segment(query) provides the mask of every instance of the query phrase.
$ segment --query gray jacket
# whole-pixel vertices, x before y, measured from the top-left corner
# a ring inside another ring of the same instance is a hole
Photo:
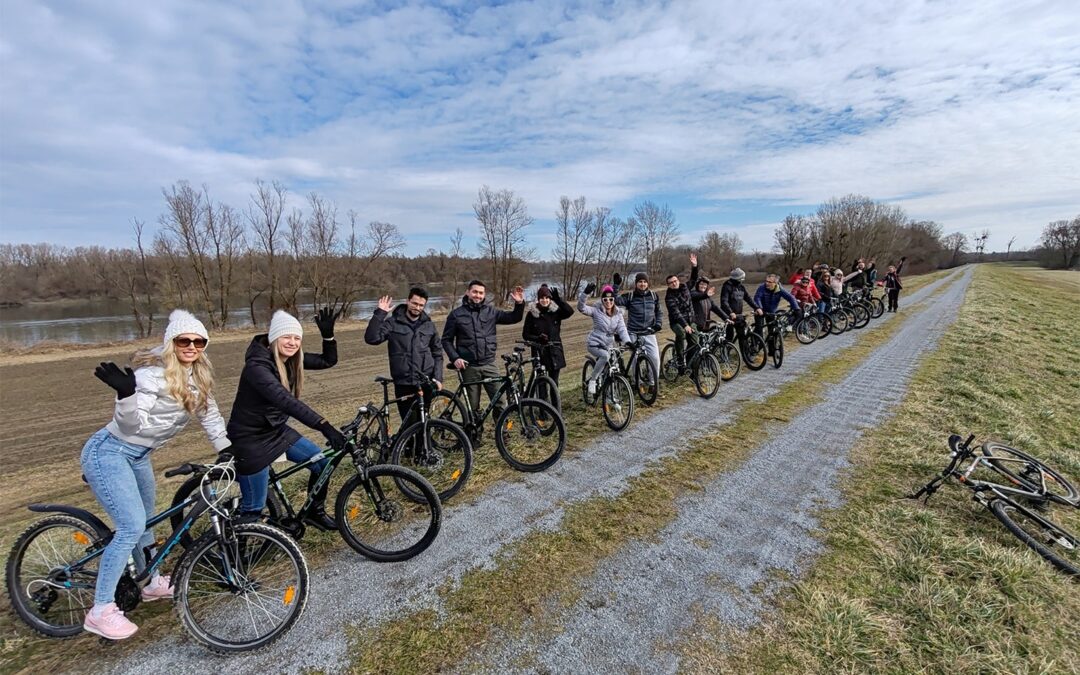
[[[626,322],[628,331],[633,334],[640,334],[648,332],[658,332],[662,327],[663,313],[658,295],[653,290],[640,291],[636,289],[616,297],[616,304],[621,307],[625,307],[627,312]]]
[[[594,327],[587,337],[587,346],[594,347],[607,348],[611,346],[613,337],[618,336],[621,341],[629,343],[630,339],[621,309],[616,308],[616,312],[612,317],[605,313],[602,309],[586,304],[587,295],[582,291],[578,297],[577,308],[579,312],[591,317]]]
[[[116,401],[113,419],[105,428],[117,438],[132,444],[153,449],[159,447],[182,431],[191,417],[185,408],[169,393],[162,366],[144,366],[135,370],[137,393]],[[230,446],[225,423],[213,398],[211,397],[205,410],[197,415],[215,449],[219,451]],[[197,391],[194,382],[188,382],[192,391]]]

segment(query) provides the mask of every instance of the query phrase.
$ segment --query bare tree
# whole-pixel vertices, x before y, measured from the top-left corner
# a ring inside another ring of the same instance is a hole
[[[1069,269],[1080,263],[1080,214],[1070,221],[1062,220],[1051,222],[1043,230],[1041,240],[1042,245],[1050,255],[1051,266]]]
[[[779,254],[782,275],[787,275],[797,266],[802,266],[809,261],[811,250],[811,243],[812,225],[808,218],[800,215],[788,215],[774,232],[774,248]]]
[[[281,229],[287,195],[287,189],[283,184],[276,181],[268,185],[261,180],[256,180],[256,193],[250,196],[251,203],[247,212],[247,219],[258,243],[267,260],[268,292],[268,311],[271,315],[278,306],[278,296],[279,264],[278,255],[283,243]],[[254,321],[254,298],[251,298],[253,323]],[[254,279],[256,270],[253,264],[250,270]],[[254,288],[257,284],[251,284]]]
[[[1006,260],[1008,261],[1011,255],[1011,249],[1015,243],[1016,237],[1014,236],[1008,241],[1007,245]]]
[[[449,271],[452,283],[452,288],[450,296],[452,304],[458,295],[459,283],[462,281],[461,276],[464,255],[463,240],[464,234],[462,229],[459,226],[451,238],[450,263]]]
[[[633,218],[637,221],[637,226],[640,230],[643,249],[642,253],[645,259],[647,272],[650,277],[659,278],[664,252],[677,241],[679,232],[673,212],[667,205],[659,206],[651,201],[647,200],[635,206]]]
[[[491,288],[497,303],[501,301],[522,275],[521,263],[533,257],[533,250],[527,246],[526,230],[534,221],[528,214],[525,202],[510,189],[495,191],[485,185],[480,188],[477,201],[473,205],[475,215],[480,226],[481,236],[478,247],[483,257],[487,260],[491,276]]]
[[[145,328],[141,320],[137,302],[132,296],[132,309],[141,337],[148,337],[153,333],[154,321],[154,285],[149,270],[145,248],[143,242],[144,222],[133,218],[133,229],[135,234],[138,269],[138,273],[142,290],[141,294],[143,306],[146,316]]]
[[[586,275],[588,266],[596,258],[597,243],[594,230],[594,213],[587,208],[584,195],[572,201],[567,196],[562,196],[556,215],[556,244],[553,251],[556,262],[559,263],[561,284],[570,297],[574,294]]]
[[[963,253],[967,250],[969,243],[967,235],[961,232],[955,232],[945,237],[943,243],[946,249],[950,254],[950,259],[949,267],[954,267],[961,264]]]
[[[626,239],[629,232],[621,220],[611,214],[610,209],[603,207],[598,207],[593,213],[590,237],[595,243],[595,249],[593,253],[595,263],[593,276],[598,288],[602,288],[604,284],[618,268],[625,256],[623,252],[629,244]],[[572,295],[576,295],[577,283],[567,287]]]
[[[736,264],[742,245],[741,239],[734,233],[721,234],[717,232],[710,232],[703,236],[698,246],[699,268],[710,276],[715,277],[728,273]]]

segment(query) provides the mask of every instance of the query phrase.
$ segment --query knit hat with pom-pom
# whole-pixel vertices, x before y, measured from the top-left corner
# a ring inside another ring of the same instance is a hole
[[[284,335],[296,335],[302,338],[303,334],[303,329],[299,321],[294,317],[283,310],[277,310],[274,314],[271,321],[268,334],[268,342],[272,344],[275,340]]]
[[[175,309],[169,316],[169,322],[165,330],[163,344],[167,345],[175,338],[180,335],[187,334],[194,334],[208,340],[209,336],[204,324],[188,311],[181,309]]]

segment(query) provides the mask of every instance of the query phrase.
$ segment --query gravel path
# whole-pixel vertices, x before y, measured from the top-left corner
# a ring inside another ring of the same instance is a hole
[[[922,355],[928,353],[955,318],[971,276],[970,270],[847,376],[834,391],[843,392],[806,409],[763,444],[743,466],[720,477],[703,491],[679,500],[679,517],[654,541],[637,541],[603,563],[586,586],[581,600],[558,617],[559,634],[545,637],[526,631],[521,639],[489,642],[503,645],[481,663],[470,664],[466,670],[549,672],[676,672],[680,662],[671,646],[692,624],[694,606],[726,623],[745,627],[755,622],[764,609],[762,598],[750,589],[771,580],[776,569],[796,576],[810,565],[821,546],[812,533],[819,526],[814,512],[822,506],[838,507],[837,477],[848,465],[847,456],[864,429],[881,422],[901,399]]]
[[[605,433],[581,452],[566,458],[546,473],[521,475],[519,480],[493,486],[472,504],[452,503],[445,507],[443,529],[431,548],[414,560],[396,564],[375,564],[344,548],[313,573],[311,596],[304,615],[289,634],[269,649],[252,654],[219,659],[183,637],[179,627],[174,635],[123,659],[100,664],[102,671],[140,673],[152,672],[201,673],[298,672],[302,669],[338,670],[347,664],[347,642],[343,628],[356,624],[374,625],[397,614],[425,607],[441,607],[436,588],[474,569],[491,565],[499,552],[508,544],[537,529],[558,527],[565,504],[601,494],[619,494],[629,478],[641,472],[650,460],[672,453],[688,439],[704,434],[732,419],[742,400],[762,400],[802,374],[808,366],[827,358],[854,342],[860,332],[854,330],[791,353],[781,370],[744,371],[709,401],[694,398],[663,411],[663,424],[636,423],[620,434]],[[934,282],[905,298],[905,311],[912,312],[917,304],[955,276]],[[889,314],[862,332],[891,322]],[[495,452],[490,440],[480,451]],[[933,307],[949,303],[934,301]]]

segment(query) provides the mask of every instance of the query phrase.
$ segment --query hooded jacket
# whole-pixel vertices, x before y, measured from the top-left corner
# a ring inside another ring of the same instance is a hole
[[[561,341],[561,322],[571,316],[574,312],[573,308],[561,298],[553,295],[550,305],[546,309],[537,304],[525,315],[522,338],[529,341],[542,342],[541,336],[546,336],[549,345],[546,349],[541,351],[541,358],[547,370],[560,370],[566,367],[564,351]]]
[[[787,301],[793,310],[801,307],[796,299],[778,283],[776,290],[770,291],[763,282],[758,288],[755,294],[755,301],[760,308],[765,312],[771,314],[775,314],[778,309],[780,300],[783,299]]]
[[[822,299],[821,295],[813,281],[808,284],[804,285],[797,283],[792,287],[791,293],[800,303],[816,303]]]
[[[903,288],[900,278],[900,273],[902,270],[905,261],[902,260],[897,267],[895,272],[888,273],[885,275],[884,282],[886,288],[900,290]]]
[[[730,278],[724,282],[721,288],[720,297],[720,305],[723,312],[730,314],[742,315],[744,301],[754,309],[758,309],[759,305],[749,294],[741,282]]]
[[[694,326],[700,330],[706,330],[710,313],[717,315],[722,321],[726,321],[727,317],[707,293],[695,290],[690,290],[694,313]]]
[[[618,337],[622,342],[629,342],[630,340],[623,316],[623,311],[616,306],[614,315],[609,315],[600,308],[594,307],[587,304],[587,295],[583,291],[579,293],[577,307],[578,311],[590,317],[593,323],[593,328],[587,337],[587,347],[610,348],[614,337]]]
[[[297,431],[287,425],[290,416],[309,427],[317,428],[324,418],[292,394],[281,382],[266,334],[255,336],[247,349],[245,361],[227,428],[239,475],[256,473],[269,465],[301,437]],[[337,346],[335,340],[323,340],[323,354],[303,353],[303,369],[316,370],[330,368],[337,363]]]
[[[471,302],[466,294],[462,299],[461,304],[449,313],[442,335],[442,347],[451,362],[460,358],[472,365],[485,365],[494,361],[497,351],[497,325],[513,324],[521,321],[524,313],[524,302],[516,303],[512,311],[499,310],[489,303],[476,304]]]
[[[652,290],[641,291],[636,289],[617,296],[616,305],[625,308],[627,313],[626,321],[628,330],[631,334],[639,334],[651,332],[658,332],[662,327],[663,313],[658,295]]]
[[[407,313],[408,307],[406,303],[401,303],[390,312],[376,309],[365,331],[364,340],[368,345],[377,345],[387,342],[390,375],[396,385],[419,386],[423,383],[417,375],[420,374],[441,382],[443,370],[443,356],[438,329],[425,311],[414,321],[409,321]]]
[[[698,276],[698,266],[692,266],[689,280],[686,284],[681,283],[678,289],[668,289],[665,299],[665,304],[668,310],[669,318],[669,325],[673,328],[678,325],[684,328],[694,323],[694,312],[691,295],[691,289],[696,283]]]
[[[141,366],[135,370],[136,386],[135,394],[116,400],[113,418],[105,427],[114,436],[128,443],[152,449],[156,449],[182,431],[190,418],[186,408],[170,394],[162,365]],[[207,408],[196,414],[215,450],[220,451],[230,446],[230,441],[226,434],[226,425],[212,396],[207,402]],[[196,393],[198,388],[189,377],[189,388]],[[152,351],[160,357],[162,348],[159,346]]]

